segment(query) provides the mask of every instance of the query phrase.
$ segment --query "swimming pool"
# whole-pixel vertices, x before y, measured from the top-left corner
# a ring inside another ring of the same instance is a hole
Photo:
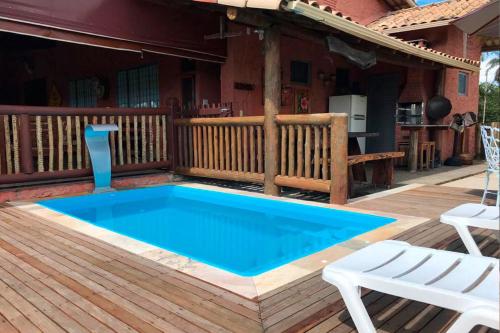
[[[350,239],[356,236],[395,221],[395,219],[290,202],[173,185],[163,186],[41,201],[39,204],[47,208],[92,224],[195,260],[242,276],[255,276]]]

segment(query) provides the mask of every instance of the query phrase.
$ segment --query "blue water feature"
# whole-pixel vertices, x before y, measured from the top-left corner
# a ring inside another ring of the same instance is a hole
[[[48,208],[118,233],[242,276],[254,276],[329,247],[394,221],[390,218],[282,201],[172,185],[41,201],[40,204]]]
[[[111,157],[109,143],[109,131],[118,131],[118,126],[114,124],[102,124],[98,125],[87,125],[85,129],[85,141],[90,155],[94,178],[95,187],[94,189],[94,193],[99,193],[113,190],[111,189]]]

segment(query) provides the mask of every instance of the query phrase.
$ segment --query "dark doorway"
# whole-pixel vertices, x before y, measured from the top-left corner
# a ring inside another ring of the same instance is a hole
[[[46,79],[37,79],[33,80],[24,83],[24,105],[33,106],[48,106],[47,89]]]
[[[195,107],[196,103],[195,82],[195,78],[194,76],[190,76],[182,79],[182,104],[183,108],[188,110]]]
[[[366,152],[371,153],[387,151],[393,151],[395,148],[395,107],[398,100],[400,80],[400,74],[384,74],[380,75],[373,75],[368,78],[367,93],[367,131],[380,133],[379,137],[376,137],[367,139]]]

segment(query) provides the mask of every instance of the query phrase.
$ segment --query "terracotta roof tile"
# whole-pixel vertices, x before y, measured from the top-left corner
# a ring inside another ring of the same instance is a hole
[[[368,27],[377,31],[381,31],[410,26],[416,26],[422,24],[448,20],[459,18],[488,3],[491,0],[449,0],[443,2],[391,12],[387,15],[369,24]]]

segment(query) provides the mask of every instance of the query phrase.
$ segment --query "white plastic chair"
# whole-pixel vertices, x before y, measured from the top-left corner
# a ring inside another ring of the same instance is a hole
[[[484,147],[485,151],[485,155],[488,166],[486,172],[485,187],[482,200],[483,205],[488,193],[493,193],[488,190],[490,174],[495,174],[499,177],[500,163],[500,154],[499,150],[500,134],[500,129],[498,128],[487,126],[481,126],[481,134]],[[498,207],[500,202],[500,191],[497,191],[496,207]]]
[[[480,204],[467,203],[454,208],[442,214],[440,219],[442,223],[445,223],[455,227],[470,254],[480,256],[482,255],[470,232],[469,227],[476,227],[494,230],[499,230],[500,226],[499,215],[499,207]]]
[[[358,331],[362,333],[376,333],[360,295],[360,288],[362,287],[460,312],[461,315],[448,331],[449,333],[468,332],[476,325],[482,325],[499,330],[499,259],[475,256],[459,253],[412,246],[405,242],[393,241],[384,241],[373,244],[351,254],[325,267],[323,271],[323,279],[337,287],[341,294]]]

